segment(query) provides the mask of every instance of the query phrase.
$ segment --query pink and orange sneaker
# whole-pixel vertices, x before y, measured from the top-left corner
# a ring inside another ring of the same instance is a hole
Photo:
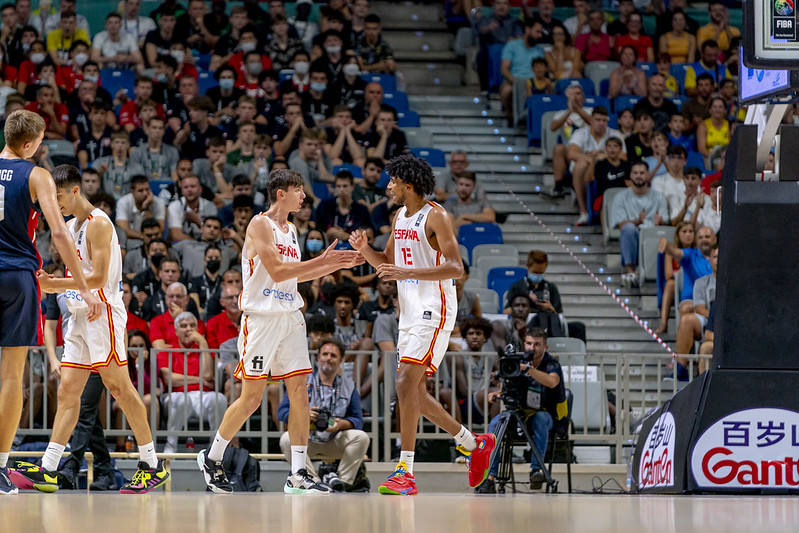
[[[468,468],[469,484],[472,488],[479,487],[487,477],[490,467],[491,454],[496,445],[496,436],[492,433],[475,436],[477,447],[469,453],[466,458]]]
[[[418,493],[414,476],[408,470],[404,461],[400,461],[397,465],[396,470],[388,477],[387,481],[379,486],[378,491],[380,494],[393,495],[414,495]]]

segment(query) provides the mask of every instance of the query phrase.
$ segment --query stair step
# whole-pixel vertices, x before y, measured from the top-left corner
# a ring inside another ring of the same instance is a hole
[[[370,11],[377,14],[387,22],[390,21],[394,24],[401,21],[417,23],[422,22],[441,22],[443,14],[440,5],[422,3],[406,2],[390,2],[380,1],[378,2],[372,2],[370,6]]]
[[[606,341],[602,340],[594,341],[588,338],[587,347],[588,352],[596,351],[600,351],[622,353],[667,353],[656,341]]]
[[[504,115],[501,110],[490,109],[486,109],[481,106],[472,105],[468,106],[461,106],[443,107],[436,109],[427,109],[423,108],[418,111],[420,117],[434,119],[432,118],[449,119],[459,117],[467,117],[471,119],[478,119],[482,117],[504,120]],[[504,126],[505,124],[499,124]]]
[[[471,134],[467,135],[459,133],[446,134],[442,133],[434,134],[436,143],[444,143],[453,144],[458,143],[487,145],[508,145],[522,147],[527,147],[527,140],[526,136],[516,135],[507,135],[488,133],[484,130],[481,134]]]
[[[402,50],[417,50],[426,51],[451,50],[453,46],[454,35],[448,32],[445,26],[444,31],[430,31],[418,30],[412,33],[404,31],[396,31],[386,30],[382,32],[383,38],[389,43],[395,52]]]

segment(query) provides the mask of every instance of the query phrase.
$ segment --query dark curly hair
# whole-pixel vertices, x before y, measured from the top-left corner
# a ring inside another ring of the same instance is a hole
[[[390,160],[386,165],[384,170],[389,176],[412,186],[415,192],[422,197],[426,197],[433,193],[435,188],[435,178],[431,167],[425,160],[418,158],[412,154],[404,154]]]

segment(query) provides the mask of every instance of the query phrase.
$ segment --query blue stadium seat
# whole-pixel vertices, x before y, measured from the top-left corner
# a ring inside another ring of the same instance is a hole
[[[651,76],[657,72],[657,64],[653,62],[638,62],[637,67],[644,71],[644,72],[647,77]]]
[[[600,96],[604,97],[608,97],[609,93],[609,79],[604,79],[600,81],[600,86],[599,93],[600,91]]]
[[[199,71],[206,71],[209,69],[211,57],[211,54],[197,54],[195,57],[195,65]]]
[[[100,80],[103,88],[106,89],[113,98],[120,89],[126,89],[129,99],[134,97],[133,89],[134,89],[136,73],[132,70],[126,70],[110,69],[100,69]]]
[[[378,189],[379,188],[384,189],[387,187],[390,180],[390,177],[386,171],[382,171],[382,172],[377,184]]]
[[[279,80],[282,84],[282,82],[290,79],[293,75],[293,70],[289,69],[282,69],[279,73]]]
[[[332,195],[329,188],[327,184],[322,182],[316,181],[312,181],[312,186],[313,194],[320,200],[324,200],[331,197]]]
[[[613,113],[618,114],[625,109],[632,109],[635,105],[642,97],[637,96],[627,95],[619,96],[613,99]]]
[[[207,72],[199,72],[198,83],[198,89],[200,94],[204,95],[210,89],[214,87],[218,86],[218,81],[214,78],[213,73]]]
[[[468,250],[469,256],[469,264],[472,264],[472,252],[474,247],[480,244],[503,244],[502,230],[497,224],[489,223],[473,223],[460,226],[458,233],[458,242]]]
[[[416,128],[421,126],[420,119],[418,113],[411,110],[402,112],[398,112],[398,120],[397,125],[401,128]]]
[[[593,96],[595,93],[595,85],[593,81],[587,78],[565,78],[558,81],[555,87],[557,94],[565,94],[566,88],[576,82],[580,84],[586,96]]]
[[[493,44],[488,47],[488,63],[489,85],[489,90],[493,92],[497,91],[503,80],[503,77],[501,73],[501,63],[502,49],[504,48],[504,44]]]
[[[685,82],[686,73],[689,68],[692,68],[690,64],[686,63],[677,63],[671,65],[670,69],[670,73],[676,80],[680,88],[680,92],[684,94]]]
[[[494,290],[498,294],[500,302],[503,302],[505,294],[512,284],[517,281],[526,277],[528,272],[526,267],[494,267],[489,270],[487,276],[487,288]]]
[[[151,190],[155,196],[158,196],[162,190],[166,188],[170,185],[174,183],[172,180],[150,180],[149,183]]]
[[[407,93],[397,91],[392,93],[384,92],[383,103],[391,106],[395,108],[397,112],[405,112],[410,110],[410,108]]]
[[[441,150],[433,148],[411,148],[411,152],[417,157],[425,160],[429,163],[431,167],[446,167],[446,160],[444,152]]]
[[[687,167],[698,167],[702,171],[703,175],[708,172],[705,166],[705,157],[700,153],[691,151],[687,153],[686,164]]]
[[[370,73],[362,74],[361,77],[366,83],[374,82],[378,83],[382,86],[384,93],[391,93],[396,92],[396,77],[392,74]]]
[[[527,126],[528,140],[528,144],[532,146],[539,146],[542,137],[541,126],[541,119],[544,113],[550,111],[555,111],[567,108],[567,100],[565,96],[559,95],[553,95],[542,94],[529,96],[526,103],[528,113],[528,121]]]
[[[360,166],[352,164],[342,164],[340,165],[336,165],[332,167],[332,174],[335,175],[342,170],[347,170],[351,172],[355,178],[362,178],[362,170]]]
[[[604,106],[611,114],[611,104],[609,99],[605,97],[597,96],[586,96],[584,106],[593,108],[599,106]]]
[[[678,110],[679,111],[680,111],[683,105],[687,99],[688,98],[680,96],[676,96],[669,99],[677,106]]]

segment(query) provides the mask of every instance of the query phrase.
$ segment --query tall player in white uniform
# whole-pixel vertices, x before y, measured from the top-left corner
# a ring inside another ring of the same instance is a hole
[[[209,488],[216,493],[229,493],[233,491],[221,464],[226,447],[247,419],[260,406],[268,378],[284,381],[290,402],[288,430],[292,451],[291,472],[284,487],[286,493],[330,492],[329,488],[315,481],[305,468],[310,420],[306,375],[312,371],[308,349],[304,317],[300,309],[304,303],[297,289],[297,283],[315,279],[343,268],[351,268],[365,261],[357,251],[334,250],[338,241],[333,242],[321,256],[308,261],[300,261],[301,252],[295,226],[288,221],[289,214],[299,210],[305,197],[302,176],[293,171],[280,169],[271,172],[267,185],[271,207],[251,220],[247,229],[242,254],[243,287],[238,306],[243,312],[238,344],[240,359],[235,375],[243,380],[241,395],[227,410],[210,449],[199,452],[197,460]]]
[[[389,161],[385,168],[390,178],[388,192],[402,208],[397,212],[385,252],[375,251],[368,245],[365,232],[355,231],[349,240],[352,247],[360,252],[377,271],[380,279],[397,280],[400,312],[398,345],[399,365],[396,387],[400,409],[400,425],[402,444],[400,460],[395,471],[379,488],[381,494],[410,495],[417,493],[413,469],[416,430],[420,414],[451,434],[467,458],[470,485],[475,488],[485,479],[495,441],[493,434],[475,436],[457,421],[427,392],[425,379],[436,371],[446,352],[457,313],[457,301],[454,280],[463,274],[462,260],[449,215],[441,206],[425,200],[434,190],[435,180],[431,168],[426,162],[411,155],[403,155]]]
[[[132,480],[121,488],[121,493],[146,493],[162,485],[168,476],[162,462],[157,460],[145,406],[131,382],[127,368],[125,339],[127,314],[122,298],[122,261],[119,241],[112,222],[102,210],[94,208],[80,191],[81,176],[77,168],[70,165],[60,165],[54,169],[53,176],[57,190],[57,199],[62,215],[75,217],[66,224],[76,244],[80,265],[89,287],[104,305],[101,317],[95,321],[88,321],[86,304],[80,296],[77,284],[72,277],[54,278],[43,271],[36,273],[40,286],[46,293],[65,292],[72,319],[66,335],[58,397],[58,406],[51,438],[42,460],[42,467],[15,471],[31,486],[45,492],[53,492],[58,489],[56,470],[67,442],[78,420],[81,395],[91,370],[98,371],[105,385],[124,411],[139,446],[140,460]]]

